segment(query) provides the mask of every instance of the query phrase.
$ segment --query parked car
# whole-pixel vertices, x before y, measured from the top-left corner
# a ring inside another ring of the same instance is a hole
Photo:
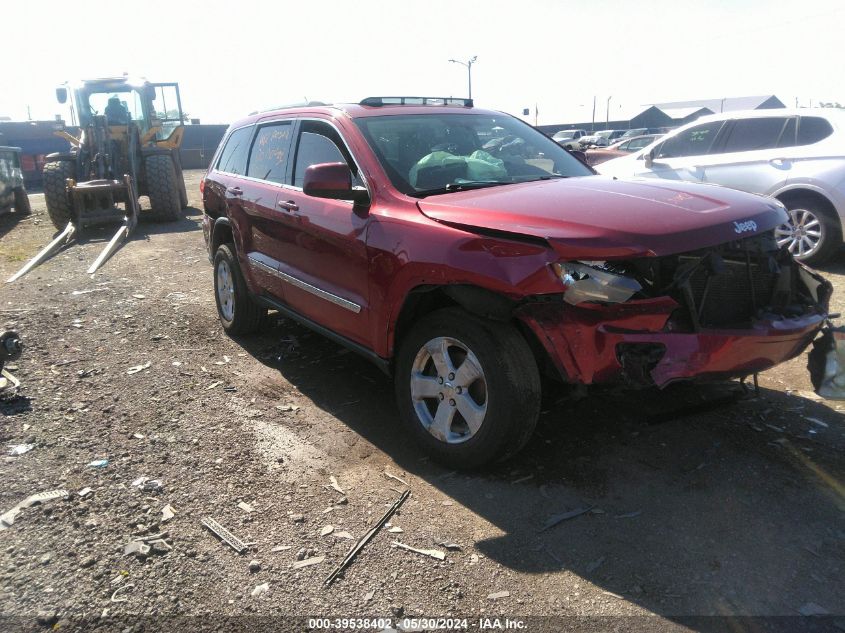
[[[553,140],[567,149],[580,150],[581,146],[580,139],[587,135],[586,130],[580,129],[574,129],[570,130],[562,130],[555,133],[552,137]]]
[[[748,376],[801,354],[825,322],[831,285],[776,247],[771,231],[786,220],[785,208],[777,201],[737,191],[679,182],[628,182],[599,176],[536,129],[507,114],[473,108],[470,100],[371,97],[358,104],[285,108],[254,114],[230,126],[202,182],[204,236],[212,263],[217,312],[226,333],[245,334],[258,329],[269,308],[297,321],[369,359],[393,377],[403,431],[443,462],[462,469],[513,455],[530,439],[540,411],[541,375],[571,384],[614,383],[661,387],[677,381]]]
[[[29,201],[24,182],[20,159],[21,153],[21,148],[0,146],[0,215],[7,213],[13,208],[21,215],[30,214],[31,210]]]
[[[580,139],[580,144],[582,149],[585,149],[591,146],[604,147],[609,145],[624,134],[624,130],[602,130],[589,135],[585,136]]]
[[[643,135],[623,139],[619,139],[613,144],[607,147],[590,148],[585,151],[585,160],[589,165],[593,166],[611,159],[627,155],[632,152],[639,150],[653,143],[661,135]]]
[[[789,209],[789,220],[776,230],[778,242],[799,259],[812,265],[823,262],[842,245],[842,229],[845,216],[845,113],[831,109],[778,109],[726,113],[703,117],[668,134],[661,141],[634,154],[602,163],[599,172],[616,176],[644,176],[718,184],[776,198]]]
[[[659,135],[664,134],[671,130],[668,128],[633,128],[624,132],[620,138],[628,138],[650,134],[654,134]]]

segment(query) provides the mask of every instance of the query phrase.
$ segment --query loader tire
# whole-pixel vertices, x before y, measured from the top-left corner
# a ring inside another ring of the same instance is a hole
[[[14,190],[14,207],[16,212],[21,215],[29,215],[31,212],[30,202],[26,191],[24,187],[19,187]]]
[[[178,150],[174,154],[174,158],[176,166],[177,177],[178,187],[179,185],[180,202],[183,210],[189,207],[189,203],[181,160],[178,156]]]
[[[148,194],[152,210],[146,217],[161,222],[171,222],[179,220],[182,210],[179,187],[175,165],[171,157],[165,154],[155,154],[146,157],[145,164]]]
[[[58,230],[63,230],[74,217],[71,201],[66,189],[66,179],[75,177],[75,167],[73,163],[66,161],[54,161],[45,164],[42,173],[43,185],[47,210],[50,220]]]

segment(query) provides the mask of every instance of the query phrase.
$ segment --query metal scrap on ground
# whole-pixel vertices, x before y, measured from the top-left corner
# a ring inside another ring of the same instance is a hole
[[[330,476],[330,487],[332,488],[338,492],[342,495],[346,495],[343,489],[339,486],[338,481],[335,476]]]
[[[430,550],[418,549],[397,541],[393,541],[391,545],[413,552],[431,557],[442,561],[445,560],[445,553],[439,550],[431,549]]]
[[[393,515],[410,495],[410,490],[406,490],[399,498],[386,512],[377,523],[356,542],[341,562],[324,581],[324,586],[330,585],[343,571],[347,567],[351,564],[357,554]]]
[[[7,529],[13,524],[20,511],[33,505],[47,501],[60,498],[68,497],[68,493],[64,488],[35,494],[28,497],[0,516],[0,531]]]
[[[320,564],[325,560],[325,556],[317,556],[294,562],[291,566],[294,569],[298,569],[313,565]]]
[[[551,516],[549,519],[539,531],[540,532],[546,531],[564,521],[577,517],[591,510],[594,506],[586,506],[581,508],[571,511]]]
[[[409,484],[404,480],[397,476],[390,473],[386,470],[385,469],[384,474],[384,475],[389,478],[397,481],[408,487],[409,487]]]
[[[227,529],[211,517],[204,517],[201,521],[202,525],[208,529],[224,542],[234,549],[239,554],[247,550],[247,544],[235,536]]]
[[[175,516],[175,511],[170,504],[168,504],[161,508],[162,516],[162,522],[167,522]]]

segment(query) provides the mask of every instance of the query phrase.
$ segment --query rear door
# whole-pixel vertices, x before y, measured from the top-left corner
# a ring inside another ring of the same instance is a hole
[[[258,124],[251,146],[246,174],[243,184],[242,203],[245,214],[244,229],[248,234],[244,252],[254,276],[261,284],[260,292],[270,294],[281,300],[285,297],[285,284],[277,273],[278,265],[285,253],[285,242],[289,241],[288,230],[283,212],[276,204],[283,186],[290,181],[289,169],[290,165],[289,156],[295,119],[283,119]]]
[[[783,150],[795,144],[796,117],[772,116],[737,119],[730,122],[718,145],[708,159],[704,168],[706,181],[757,194],[768,194],[776,190],[789,178],[792,167],[792,161]]]
[[[294,144],[295,150],[291,185],[284,188],[277,201],[287,227],[280,245],[279,269],[286,281],[285,302],[298,313],[315,322],[359,343],[368,344],[368,264],[366,234],[369,217],[367,211],[355,207],[352,202],[310,197],[302,191],[304,171],[313,164],[340,162],[349,164],[354,174],[359,173],[356,163],[337,128],[326,120],[302,119],[299,123]]]

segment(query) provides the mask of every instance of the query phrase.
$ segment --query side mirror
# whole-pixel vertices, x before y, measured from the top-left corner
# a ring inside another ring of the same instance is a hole
[[[652,149],[644,154],[643,158],[644,160],[644,166],[647,168],[652,168],[654,161],[654,150]]]
[[[57,100],[61,105],[67,102],[68,93],[67,92],[67,88],[63,87],[57,87],[56,90],[56,96]]]
[[[320,198],[348,200],[358,203],[364,203],[369,201],[369,193],[364,189],[352,189],[352,175],[348,165],[341,163],[323,163],[309,166],[305,172],[303,182],[303,190],[306,195]]]

